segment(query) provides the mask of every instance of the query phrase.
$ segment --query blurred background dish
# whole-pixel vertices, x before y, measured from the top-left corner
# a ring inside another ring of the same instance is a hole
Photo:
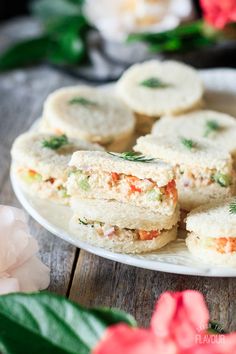
[[[224,7],[219,0],[209,2],[204,0],[118,0],[114,1],[102,0],[55,0],[51,2],[44,0],[21,0],[11,5],[4,0],[0,4],[1,20],[21,15],[33,15],[24,18],[14,19],[0,27],[0,71],[33,64],[46,63],[66,72],[70,75],[98,83],[102,83],[116,80],[130,64],[152,58],[180,60],[199,68],[223,66],[235,66],[236,49],[235,40],[236,36],[234,23],[236,19],[235,8],[235,1],[229,1],[228,7]],[[8,29],[11,25],[10,37]],[[15,41],[17,45],[11,46]]]

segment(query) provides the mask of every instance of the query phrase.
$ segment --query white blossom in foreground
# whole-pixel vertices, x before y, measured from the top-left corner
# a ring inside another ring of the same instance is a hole
[[[19,209],[7,206],[0,205],[0,294],[3,294],[20,291],[25,292],[29,292],[41,290],[47,288],[50,280],[49,275],[49,269],[35,256],[38,251],[38,243],[30,234],[27,224],[27,220],[24,212]]]

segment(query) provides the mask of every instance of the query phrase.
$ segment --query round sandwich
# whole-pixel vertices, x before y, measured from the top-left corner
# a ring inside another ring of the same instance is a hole
[[[59,136],[30,132],[20,135],[15,141],[11,151],[13,162],[13,169],[21,184],[24,189],[31,194],[40,198],[53,200],[64,204],[68,203],[69,197],[67,189],[65,184],[68,176],[69,170],[68,164],[73,153],[78,150],[103,150],[103,148],[98,145],[75,139],[69,138],[65,135]]]
[[[69,165],[73,169],[68,179],[67,186],[68,191],[71,196],[86,199],[111,200],[157,211],[163,215],[173,215],[175,211],[178,199],[173,170],[171,166],[164,162],[143,156],[137,154],[133,152],[118,154],[103,152],[79,151],[73,154]]]
[[[117,83],[117,93],[123,100],[137,115],[138,123],[138,127],[146,128],[154,122],[155,118],[159,117],[165,114],[179,114],[192,109],[200,105],[202,101],[203,91],[203,85],[196,71],[192,68],[184,64],[173,61],[169,61],[161,62],[156,60],[152,60],[143,63],[134,65],[126,71]]]
[[[189,250],[194,256],[202,261],[211,265],[219,265],[236,267],[236,198],[230,198],[220,202],[207,204],[194,210],[188,215],[186,220],[188,235],[186,243]]]
[[[51,132],[55,134],[66,134],[68,137],[82,139],[94,143],[98,143],[108,149],[114,151],[122,151],[129,146],[133,133],[135,125],[135,119],[132,112],[123,102],[106,91],[86,86],[74,86],[60,89],[51,94],[47,99],[44,106],[43,117],[41,128],[42,131]]]
[[[227,150],[221,145],[217,146],[213,144],[205,139],[191,139],[187,136],[166,135],[160,136],[148,135],[138,139],[134,150],[155,158],[159,158],[171,164],[174,168],[179,198],[180,208],[189,211],[196,207],[214,200],[220,200],[232,196],[235,191],[235,173],[233,168],[233,164],[231,156]]]
[[[203,110],[193,112],[176,117],[170,116],[165,116],[155,123],[151,133],[158,136],[163,135],[179,136],[178,135],[188,136],[190,138],[202,138],[217,145],[223,145],[232,155],[236,161],[236,119],[229,115],[215,111]]]
[[[179,218],[179,211],[177,207],[173,215],[169,216],[160,214],[154,210],[138,207],[130,204],[122,203],[112,200],[81,199],[77,198],[72,198],[71,203],[72,209],[74,213],[70,223],[70,228],[72,233],[81,240],[88,242],[99,247],[105,248],[115,252],[130,253],[141,253],[153,251],[163,247],[170,242],[176,239],[177,235],[177,225]]]

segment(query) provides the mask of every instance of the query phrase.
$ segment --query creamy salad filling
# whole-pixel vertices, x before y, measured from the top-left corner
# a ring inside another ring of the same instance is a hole
[[[92,228],[96,231],[98,235],[102,237],[106,237],[111,239],[115,237],[120,237],[121,234],[125,234],[125,237],[128,237],[138,241],[138,240],[142,241],[151,240],[156,238],[159,237],[164,230],[152,230],[148,231],[144,230],[135,230],[124,228],[126,229],[122,229],[116,226],[112,226],[107,224],[96,221],[90,221],[84,218],[78,218],[78,224],[88,226]]]
[[[176,177],[179,183],[183,186],[187,188],[205,187],[213,184],[217,184],[222,187],[227,188],[232,184],[232,177],[228,171],[219,171],[216,169],[212,169],[208,168],[204,169],[196,169],[190,168],[186,166],[180,165],[176,165],[174,169]]]
[[[53,177],[48,178],[44,178],[41,174],[34,170],[25,168],[19,168],[18,167],[17,172],[20,178],[27,184],[33,189],[36,191],[41,192],[41,196],[46,198],[49,197],[53,197],[61,199],[65,199],[69,197],[66,186],[65,187],[65,182],[61,179]]]
[[[206,247],[214,250],[222,254],[227,254],[231,253],[236,252],[236,238],[234,237],[227,237],[213,238],[207,237],[209,238],[203,239],[198,238],[198,240],[201,244],[202,247]]]
[[[84,195],[92,197],[99,197],[110,199],[114,199],[123,202],[127,202],[150,207],[156,207],[161,205],[173,208],[176,204],[178,198],[175,180],[171,180],[166,186],[159,187],[156,182],[150,179],[140,179],[134,176],[113,172],[110,173],[102,171],[96,171],[87,170],[89,171],[76,170],[70,174],[70,177],[68,183],[68,188],[71,195],[74,194]]]

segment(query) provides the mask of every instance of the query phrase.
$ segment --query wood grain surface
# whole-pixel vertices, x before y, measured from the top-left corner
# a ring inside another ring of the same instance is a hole
[[[51,284],[49,290],[61,294],[65,294],[71,299],[87,306],[107,306],[116,307],[131,312],[137,319],[140,325],[147,326],[157,298],[164,291],[169,290],[178,291],[186,289],[196,289],[202,291],[206,297],[210,310],[212,319],[220,323],[227,331],[236,329],[236,279],[224,279],[183,276],[145,270],[106,260],[79,250],[49,233],[34,221],[30,220],[31,233],[38,239],[40,246],[40,255],[43,260],[51,269]],[[28,129],[33,122],[41,115],[43,102],[49,93],[59,87],[77,83],[77,81],[47,66],[40,66],[33,68],[15,71],[0,76],[0,203],[19,206],[11,188],[9,179],[10,151],[13,140],[21,133]],[[4,46],[8,31],[4,28]]]

